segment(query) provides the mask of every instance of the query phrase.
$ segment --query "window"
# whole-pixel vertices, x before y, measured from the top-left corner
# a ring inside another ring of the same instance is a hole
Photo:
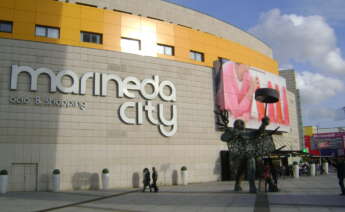
[[[98,44],[102,44],[102,34],[87,32],[81,32],[81,41],[84,42],[94,43]]]
[[[54,38],[58,39],[59,38],[60,30],[59,28],[43,26],[38,26],[37,24],[36,29],[36,36],[46,37],[50,38]]]
[[[191,50],[190,53],[190,58],[197,61],[203,62],[204,60],[204,55],[203,53]]]
[[[132,53],[139,53],[141,49],[141,41],[136,39],[126,38],[122,37],[121,40],[121,50],[125,52]]]
[[[13,23],[8,21],[0,21],[0,32],[3,32],[12,33],[12,27]]]
[[[174,47],[172,46],[170,46],[162,44],[157,44],[157,53],[167,55],[174,56]]]

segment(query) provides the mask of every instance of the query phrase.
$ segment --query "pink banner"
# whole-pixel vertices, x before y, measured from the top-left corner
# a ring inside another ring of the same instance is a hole
[[[278,91],[280,95],[280,101],[276,103],[268,105],[267,114],[270,118],[271,122],[268,129],[273,129],[280,125],[280,131],[288,131],[290,123],[288,102],[285,79],[281,77],[249,66],[244,64],[236,63],[228,60],[227,62],[223,63],[222,67],[218,74],[218,81],[216,97],[216,103],[221,110],[227,110],[229,113],[229,120],[231,124],[237,119],[241,119],[245,121],[248,128],[258,128],[265,113],[265,107],[263,103],[255,101],[254,95],[257,88],[272,88]]]

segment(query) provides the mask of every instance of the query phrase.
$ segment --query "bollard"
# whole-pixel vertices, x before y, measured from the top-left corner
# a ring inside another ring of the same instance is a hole
[[[188,176],[187,167],[183,166],[181,169],[181,174],[182,184],[184,185],[188,185]]]
[[[8,185],[8,174],[7,170],[1,170],[0,173],[0,194],[4,194],[7,193]]]
[[[310,174],[311,176],[315,176],[316,172],[316,168],[315,163],[312,163],[310,166]]]
[[[60,190],[60,171],[59,169],[55,169],[53,170],[52,181],[52,191],[55,192],[59,192]]]
[[[299,165],[298,164],[294,164],[293,167],[293,175],[295,179],[298,179],[299,177]]]
[[[324,174],[328,175],[327,174],[329,173],[328,168],[328,162],[323,162],[322,167],[324,171]]]
[[[110,182],[109,178],[110,178],[109,170],[105,168],[105,169],[102,170],[102,189],[105,190],[109,189],[109,180]]]

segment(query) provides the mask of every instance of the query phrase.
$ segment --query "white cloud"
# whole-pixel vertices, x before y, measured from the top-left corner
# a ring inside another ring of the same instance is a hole
[[[306,121],[311,120],[316,121],[314,120],[321,122],[325,120],[332,121],[335,119],[336,113],[334,109],[332,109],[324,107],[316,107],[318,108],[312,107],[314,108],[308,108],[307,110],[303,110],[303,116],[305,120]]]
[[[297,10],[304,13],[311,14],[318,14],[328,19],[326,20],[336,25],[344,26],[345,16],[344,10],[345,6],[345,1],[343,0],[298,0],[296,1],[291,1],[291,3],[295,5],[296,9]]]
[[[303,72],[301,73],[297,73],[297,87],[300,91],[301,99],[303,104],[316,104],[336,95],[336,94],[344,89],[344,85],[343,82],[335,78],[327,77],[323,75],[317,73],[307,72]]]
[[[322,16],[300,16],[293,14],[281,14],[279,9],[274,9],[262,15],[258,25],[250,29],[249,31],[268,43],[272,48],[276,59],[278,59],[281,65],[288,64],[294,61],[309,64],[318,69],[328,73],[329,72],[340,74],[341,73],[345,74],[345,61],[342,56],[340,50],[336,45],[336,37],[334,31],[326,22]]]

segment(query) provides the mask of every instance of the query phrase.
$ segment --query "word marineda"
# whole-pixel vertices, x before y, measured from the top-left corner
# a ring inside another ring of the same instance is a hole
[[[53,93],[59,91],[60,93],[86,95],[87,79],[93,79],[93,95],[106,97],[108,84],[111,81],[116,83],[117,87],[117,95],[120,99],[125,96],[132,99],[137,97],[139,93],[146,100],[153,100],[158,96],[165,102],[176,102],[176,89],[174,85],[171,81],[159,81],[159,76],[155,75],[154,74],[153,79],[145,79],[141,81],[135,77],[129,76],[123,79],[114,74],[93,72],[86,72],[80,77],[72,71],[68,70],[61,71],[56,74],[51,70],[47,68],[39,68],[35,70],[32,67],[12,65],[10,87],[11,90],[17,90],[18,76],[22,73],[27,73],[30,77],[30,91],[37,91],[38,77],[42,74],[47,75],[50,79],[50,87],[49,92]],[[128,124],[135,124],[139,125],[143,124],[143,117],[145,112],[148,120],[153,124],[158,126],[160,132],[165,136],[173,136],[177,130],[177,105],[171,105],[171,119],[169,120],[164,117],[164,104],[158,104],[155,108],[150,101],[146,101],[146,103],[138,102],[126,102],[121,105],[119,109],[119,116],[122,121]],[[134,108],[137,117],[133,118],[128,117],[126,112],[130,108]],[[70,78],[72,82],[70,86],[63,85],[62,81],[64,77]],[[151,87],[152,91],[148,92],[146,89],[147,85]],[[164,93],[165,88],[169,90],[168,94]],[[157,118],[152,114],[157,113]]]

